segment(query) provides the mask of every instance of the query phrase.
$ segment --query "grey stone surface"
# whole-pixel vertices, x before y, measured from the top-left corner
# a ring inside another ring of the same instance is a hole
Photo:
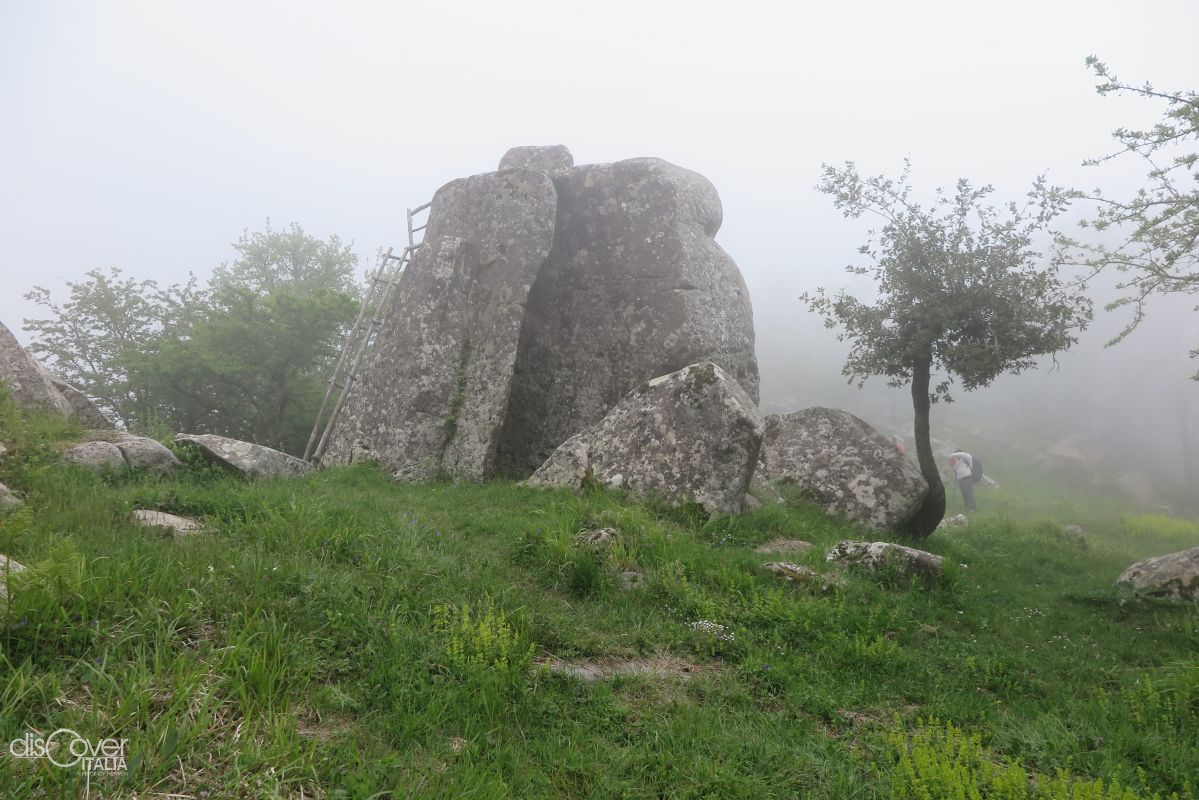
[[[302,460],[268,447],[210,434],[197,435],[178,434],[175,441],[196,445],[206,458],[225,467],[251,478],[299,477],[312,471],[312,466]]]
[[[1158,598],[1188,601],[1199,603],[1199,546],[1178,552],[1150,558],[1132,564],[1117,579],[1117,585],[1131,587],[1137,594]]]
[[[0,509],[16,509],[21,507],[23,503],[15,493],[2,483],[0,483]]]
[[[846,540],[833,546],[826,555],[826,561],[845,568],[862,568],[874,573],[887,568],[897,569],[899,575],[910,579],[914,577],[936,578],[944,572],[944,559],[940,556],[906,546],[885,542],[866,542]]]
[[[754,402],[734,379],[712,362],[701,362],[641,384],[596,424],[565,441],[528,480],[529,485],[579,488],[589,482],[626,490],[637,497],[657,496],[677,505],[694,501],[710,513],[740,513],[761,442],[762,423]]]
[[[86,433],[91,440],[114,444],[120,451],[128,467],[146,469],[152,472],[166,473],[181,468],[182,464],[168,448],[156,440],[120,431],[110,430],[93,430]]]
[[[27,410],[36,410],[46,412],[55,412],[70,417],[72,410],[70,404],[52,385],[48,372],[24,349],[6,326],[0,323],[0,378],[18,405]]]
[[[7,584],[9,575],[23,571],[25,568],[22,564],[0,553],[0,601],[7,601],[8,597],[8,591]]]
[[[115,444],[105,441],[89,441],[69,447],[63,454],[65,462],[93,469],[119,469],[125,467],[126,461],[121,451]]]
[[[565,145],[549,145],[547,146],[520,146],[509,149],[500,160],[499,170],[522,168],[542,172],[552,179],[564,173],[574,166],[573,156]]]
[[[576,546],[599,548],[604,548],[620,540],[619,533],[613,528],[603,528],[582,532],[575,537],[574,542]]]
[[[820,579],[820,573],[808,567],[790,562],[777,561],[762,564],[763,569],[787,580],[792,582],[803,583]]]
[[[917,467],[895,448],[889,440],[861,419],[842,410],[817,407],[787,414],[768,416],[759,461],[760,469],[766,478],[777,483],[795,485],[829,513],[875,529],[894,530],[902,526],[920,507],[929,489]]]
[[[96,428],[112,428],[113,424],[82,391],[46,370],[47,377],[53,387],[64,400],[69,408],[68,416],[83,425]],[[39,364],[42,370],[46,369]]]
[[[204,526],[199,522],[189,518],[154,510],[138,510],[133,511],[134,520],[146,527],[153,527],[166,529],[175,534],[184,534],[202,530]]]
[[[803,540],[792,538],[780,538],[761,544],[754,548],[754,552],[760,554],[777,553],[781,554],[786,553],[801,554],[806,552],[814,546],[810,543]]]
[[[723,218],[719,196],[710,181],[698,174],[656,158],[639,158],[614,163],[577,166],[555,179],[558,201],[553,249],[540,270],[528,299],[508,416],[500,443],[500,465],[506,471],[527,474],[572,435],[597,422],[629,392],[647,380],[704,360],[716,362],[757,402],[758,386],[751,304],[743,278],[735,263],[713,240]]]
[[[453,181],[440,189],[433,198],[425,240],[401,277],[379,334],[333,433],[326,462],[367,457],[377,460],[403,480],[427,480],[444,473],[456,478],[483,480],[494,474],[498,435],[508,411],[513,372],[528,293],[553,243],[556,197],[553,182],[539,171],[512,169]]]

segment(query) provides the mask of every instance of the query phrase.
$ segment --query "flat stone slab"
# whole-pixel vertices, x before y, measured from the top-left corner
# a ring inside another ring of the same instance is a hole
[[[763,569],[787,580],[801,583],[805,583],[822,579],[820,573],[808,567],[790,562],[778,561],[761,564]]]
[[[184,534],[198,531],[204,528],[203,524],[193,519],[154,510],[134,510],[133,515],[134,519],[145,527],[152,527],[168,529],[174,533]]]
[[[566,661],[554,658],[545,659],[537,663],[547,668],[551,673],[574,678],[586,683],[594,683],[610,678],[622,676],[643,676],[662,679],[679,679],[686,680],[701,672],[702,668],[670,655],[659,655],[647,658]]]
[[[198,435],[180,434],[174,439],[178,442],[192,444],[198,447],[206,458],[247,477],[258,478],[291,478],[304,476],[312,471],[312,465],[300,459],[268,447],[211,434]]]
[[[784,554],[788,553],[795,554],[801,554],[810,550],[814,546],[810,543],[803,540],[792,538],[780,538],[761,544],[754,548],[754,553],[765,554],[775,553]]]
[[[944,557],[906,546],[885,542],[866,542],[846,540],[833,546],[826,555],[825,561],[845,568],[861,568],[875,573],[888,569],[896,569],[901,576],[909,578],[920,576],[930,578],[940,577],[944,569]]]

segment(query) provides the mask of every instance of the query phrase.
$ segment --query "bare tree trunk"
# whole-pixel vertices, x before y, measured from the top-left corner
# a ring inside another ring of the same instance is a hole
[[[946,502],[945,489],[932,450],[930,436],[930,382],[931,358],[925,358],[914,364],[911,387],[914,415],[914,435],[921,474],[928,485],[928,493],[921,507],[905,526],[905,532],[913,537],[924,538],[933,532],[944,517]]]

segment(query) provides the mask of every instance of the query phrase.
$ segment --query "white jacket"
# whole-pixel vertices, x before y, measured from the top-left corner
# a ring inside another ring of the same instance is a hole
[[[963,451],[957,451],[950,455],[950,466],[954,469],[956,479],[961,479],[971,477],[972,473],[973,460],[971,455]]]

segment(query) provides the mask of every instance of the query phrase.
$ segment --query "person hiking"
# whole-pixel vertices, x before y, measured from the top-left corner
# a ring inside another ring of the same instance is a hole
[[[953,471],[967,511],[977,511],[974,495],[974,460],[970,453],[962,451],[956,451],[949,456],[949,465]]]

